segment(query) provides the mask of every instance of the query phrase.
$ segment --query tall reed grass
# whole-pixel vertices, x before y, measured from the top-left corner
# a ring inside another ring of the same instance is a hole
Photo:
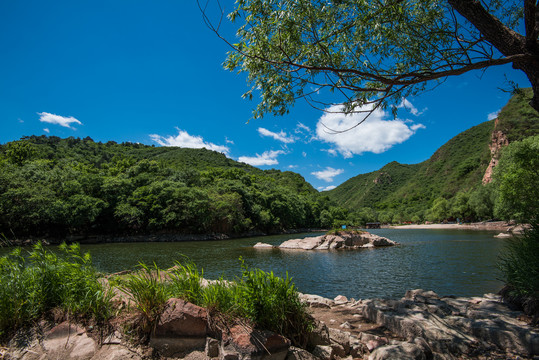
[[[92,264],[90,254],[81,254],[79,244],[68,245],[62,244],[59,248],[58,254],[45,250],[42,244],[38,242],[29,254],[24,254],[20,248],[15,249],[8,255],[0,258],[0,336],[5,336],[18,327],[23,326],[41,317],[54,308],[59,308],[69,315],[77,317],[91,318],[99,322],[107,320],[112,314],[111,298],[112,294],[99,280],[98,273]]]
[[[227,318],[237,318],[246,320],[259,328],[274,331],[291,339],[294,344],[303,346],[312,324],[293,282],[287,275],[283,278],[259,269],[250,269],[240,257],[241,275],[231,282],[222,278],[210,283],[203,279],[203,272],[192,261],[177,262],[173,268],[165,272],[157,267],[140,263],[139,270],[125,277],[112,279],[109,283],[131,297],[136,308],[143,316],[142,331],[148,334],[169,297],[177,297],[222,314]],[[81,254],[79,244],[70,245],[62,244],[57,253],[47,250],[39,243],[26,255],[19,247],[0,259],[0,337],[8,335],[14,330],[44,316],[53,309],[61,309],[71,317],[90,318],[102,323],[111,317],[114,309],[111,299],[114,292],[99,279],[99,275],[92,264],[90,254]]]

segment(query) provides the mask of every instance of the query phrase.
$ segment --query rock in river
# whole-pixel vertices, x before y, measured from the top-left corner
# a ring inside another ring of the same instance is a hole
[[[380,236],[366,232],[340,232],[336,235],[328,234],[315,237],[309,237],[301,239],[294,239],[288,240],[282,243],[278,248],[285,249],[318,250],[349,249],[380,247],[399,245],[396,242]]]

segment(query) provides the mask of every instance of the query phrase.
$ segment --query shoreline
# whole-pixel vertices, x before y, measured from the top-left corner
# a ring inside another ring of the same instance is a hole
[[[520,229],[521,225],[510,223],[503,221],[498,221],[496,222],[483,222],[460,224],[455,223],[451,224],[421,224],[399,225],[393,225],[386,227],[392,229],[427,229],[436,230],[440,229],[445,230],[479,230],[509,232],[513,232],[518,226]]]
[[[320,229],[302,228],[304,229],[291,229],[273,233],[267,233],[255,231],[241,234],[225,234],[221,233],[199,234],[170,233],[154,234],[118,235],[108,234],[103,234],[70,235],[61,238],[41,237],[29,237],[22,239],[0,239],[0,248],[4,247],[31,246],[41,241],[44,245],[58,245],[64,242],[69,243],[92,244],[115,243],[161,242],[187,242],[198,241],[202,242],[207,241],[222,241],[254,237],[263,237],[279,235],[323,232],[328,230]]]

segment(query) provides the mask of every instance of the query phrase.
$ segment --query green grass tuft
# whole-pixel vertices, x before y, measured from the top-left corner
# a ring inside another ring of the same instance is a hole
[[[5,336],[17,328],[28,324],[32,321],[38,319],[54,308],[59,308],[71,316],[87,318],[91,318],[99,322],[105,321],[112,315],[112,307],[111,302],[112,292],[98,281],[98,275],[92,264],[90,254],[81,254],[79,245],[61,245],[59,255],[44,249],[42,244],[38,243],[26,257],[19,247],[6,256],[0,258],[0,281],[2,285],[0,289],[0,336]]]

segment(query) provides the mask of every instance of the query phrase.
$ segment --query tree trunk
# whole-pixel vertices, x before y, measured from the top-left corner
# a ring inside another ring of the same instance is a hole
[[[536,36],[537,32],[537,23],[533,24],[527,18],[527,31],[529,36],[525,37],[508,28],[484,8],[480,1],[476,0],[448,0],[449,4],[479,30],[486,40],[505,56],[518,55],[529,55],[523,60],[518,60],[513,63],[513,68],[523,71],[527,76],[531,84],[534,94],[530,105],[539,113],[539,53]],[[537,8],[533,1],[528,1],[526,10],[534,10],[531,12],[537,12]],[[528,17],[532,17],[528,13]]]

